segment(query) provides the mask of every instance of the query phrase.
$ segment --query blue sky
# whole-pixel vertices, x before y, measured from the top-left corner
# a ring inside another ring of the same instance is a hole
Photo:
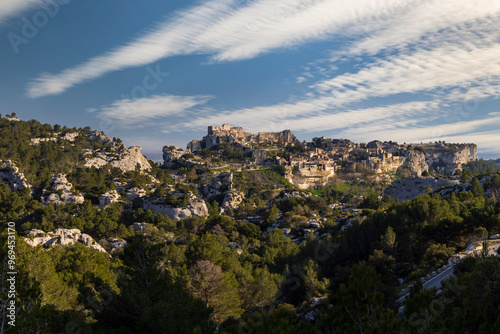
[[[162,145],[176,145],[184,148],[189,140],[202,138],[208,125],[231,124],[252,132],[291,130],[302,140],[322,135],[364,142],[376,139],[403,142],[425,142],[439,140],[477,143],[482,158],[500,158],[500,1],[496,0],[263,0],[172,1],[46,0],[1,0],[0,5],[0,83],[1,114],[15,112],[23,119],[37,119],[42,122],[81,127],[86,126],[105,131],[109,136],[122,138],[127,145],[141,145],[145,153],[160,153]]]

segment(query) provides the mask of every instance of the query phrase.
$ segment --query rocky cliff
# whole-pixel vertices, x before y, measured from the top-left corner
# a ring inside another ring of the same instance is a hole
[[[162,150],[164,163],[164,166],[168,168],[172,166],[173,161],[178,159],[182,157],[185,153],[181,148],[174,146],[164,146]],[[195,151],[197,150],[193,150],[191,151]]]
[[[425,148],[424,152],[428,166],[433,169],[449,175],[454,173],[456,169],[461,169],[463,165],[471,161],[478,159],[477,145],[473,144],[442,144],[429,148]]]
[[[99,168],[109,163],[111,166],[119,168],[125,171],[134,171],[138,163],[141,171],[151,170],[151,167],[147,159],[141,153],[141,146],[131,146],[131,147],[123,149],[117,152],[113,151],[109,152],[105,150],[98,151],[86,150],[85,167],[93,167]]]
[[[10,160],[5,160],[0,163],[0,177],[4,182],[8,184],[12,191],[16,191],[23,188],[31,188],[26,179],[23,173],[19,172],[19,168],[14,165]]]
[[[409,178],[406,178],[394,181],[385,191],[386,194],[391,196],[395,199],[402,202],[406,200],[411,200],[419,195],[439,190],[439,189],[458,185],[460,181],[453,180],[437,179],[433,177],[413,177]]]

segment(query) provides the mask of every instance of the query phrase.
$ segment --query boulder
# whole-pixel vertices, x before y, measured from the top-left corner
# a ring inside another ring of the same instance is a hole
[[[238,208],[239,204],[243,201],[244,197],[244,193],[234,190],[227,192],[222,203],[221,208],[222,210],[233,209],[233,210]]]

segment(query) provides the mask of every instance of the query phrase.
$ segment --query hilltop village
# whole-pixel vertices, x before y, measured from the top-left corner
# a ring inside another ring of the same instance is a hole
[[[240,127],[231,127],[229,123],[221,126],[209,126],[207,135],[202,139],[189,142],[185,151],[177,147],[167,146],[163,147],[164,166],[173,166],[173,161],[181,161],[185,163],[202,164],[215,168],[222,166],[232,165],[237,168],[254,168],[259,165],[268,168],[274,165],[283,166],[286,170],[286,178],[293,184],[302,189],[325,185],[332,181],[334,177],[347,180],[355,178],[362,178],[377,182],[392,180],[389,175],[394,174],[421,176],[425,172],[433,171],[447,175],[451,175],[464,164],[478,159],[477,145],[473,144],[451,144],[442,142],[411,144],[399,144],[395,142],[382,142],[377,140],[366,143],[355,143],[347,139],[313,138],[311,142],[300,142],[290,130],[279,132],[260,132],[256,135],[245,131]],[[224,156],[228,149],[237,152],[240,159]],[[224,163],[220,164],[222,158]]]

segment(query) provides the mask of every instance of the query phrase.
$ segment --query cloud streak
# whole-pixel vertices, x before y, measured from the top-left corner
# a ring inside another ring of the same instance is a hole
[[[47,0],[2,0],[0,3],[0,23],[4,22],[8,18],[18,14],[27,9],[33,7],[37,5],[41,5],[50,2]]]
[[[28,83],[27,95],[32,98],[59,94],[76,85],[99,77],[107,73],[132,67],[145,65],[173,55],[200,54],[211,55],[210,60],[214,62],[230,61],[248,59],[281,48],[287,48],[315,40],[324,39],[338,32],[344,27],[367,20],[392,8],[413,1],[405,0],[274,0],[245,1],[243,6],[237,6],[242,2],[234,0],[207,1],[200,5],[180,12],[141,36],[127,44],[90,59],[80,64],[56,74],[45,73]]]
[[[187,96],[165,95],[155,95],[150,97],[135,99],[127,99],[117,100],[110,104],[97,109],[92,109],[88,112],[98,112],[98,117],[104,119],[109,119],[117,122],[122,127],[139,127],[143,126],[152,120],[156,120],[170,116],[183,116],[191,111],[193,107],[199,107],[205,104],[214,97],[208,96]]]

